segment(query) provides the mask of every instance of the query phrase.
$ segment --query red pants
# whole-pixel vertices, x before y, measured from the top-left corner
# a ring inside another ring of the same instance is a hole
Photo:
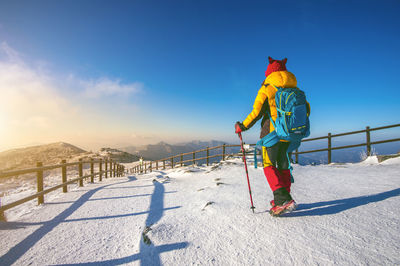
[[[287,149],[290,143],[288,142],[279,142],[271,147],[263,147],[263,158],[264,172],[272,191],[274,191],[280,188],[285,187],[290,194],[291,179],[290,176],[289,164],[289,160],[287,154]]]
[[[291,177],[290,170],[286,169],[287,170],[279,170],[274,166],[264,167],[264,173],[267,179],[269,185],[272,191],[274,191],[280,188],[286,188],[287,192],[291,193],[290,192],[291,188]]]

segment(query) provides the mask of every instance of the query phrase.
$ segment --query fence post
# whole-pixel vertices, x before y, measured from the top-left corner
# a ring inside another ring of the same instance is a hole
[[[113,177],[116,177],[116,162],[114,162],[113,169]]]
[[[328,133],[328,163],[329,165],[332,161],[332,152],[331,147],[332,149],[331,140],[331,133]]]
[[[37,173],[37,192],[42,192],[43,190],[43,170],[38,170]],[[44,202],[44,196],[42,195],[40,196],[38,196],[38,205],[43,204]],[[37,162],[37,167],[41,167],[43,166],[42,162]]]
[[[63,165],[62,168],[62,183],[66,183],[67,181],[67,169],[65,165]],[[63,193],[67,193],[67,185],[64,185],[63,188]],[[66,160],[62,160],[62,164],[65,164],[66,162]]]
[[[108,177],[111,178],[111,159],[109,159],[108,162],[108,168],[107,166],[108,170]]]
[[[0,210],[0,221],[6,221],[6,217],[5,216],[4,211]],[[1,207],[1,196],[0,198],[0,209]]]
[[[148,164],[150,164],[149,170],[151,174],[152,171],[152,161]]]
[[[156,169],[158,172],[158,161],[156,161]]]
[[[298,149],[296,149],[295,160],[296,164],[298,164],[299,160]]]
[[[106,157],[105,160],[105,178],[108,178],[108,161]]]
[[[82,180],[83,172],[83,168],[82,159],[79,159],[79,178],[80,176],[79,182],[79,186],[82,187],[83,185],[83,178]]]
[[[226,148],[224,143],[222,146],[222,161],[225,161],[225,150]]]
[[[111,176],[114,177],[115,177],[115,163],[113,160],[111,168],[112,169]]]
[[[173,161],[174,157],[171,157],[171,167],[174,168],[174,159]]]
[[[102,160],[100,157],[99,164],[99,180],[101,183],[102,179]]]
[[[367,150],[367,155],[370,156],[371,156],[371,147],[370,132],[370,128],[368,125],[366,128],[366,138],[367,144],[366,142]]]
[[[195,150],[193,153],[193,167],[195,164]]]
[[[91,183],[94,183],[94,167],[93,158],[91,158],[90,161],[91,177]]]
[[[206,163],[207,161],[207,166],[209,166],[209,147],[207,147],[207,151],[206,149],[207,154]]]
[[[163,170],[167,169],[166,168],[165,164],[165,160],[163,160]]]
[[[147,163],[144,163],[144,172],[146,175],[147,171]]]
[[[182,153],[180,157],[181,163],[181,167],[183,167],[183,162],[182,164],[183,160],[183,156]]]

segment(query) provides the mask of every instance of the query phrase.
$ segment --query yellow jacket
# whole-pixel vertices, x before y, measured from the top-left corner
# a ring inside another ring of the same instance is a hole
[[[266,116],[262,121],[269,119],[268,112],[270,112],[271,118],[275,121],[277,117],[277,112],[276,108],[275,99],[276,87],[290,88],[297,87],[297,81],[295,75],[288,71],[277,71],[271,73],[265,80],[259,90],[253,106],[253,110],[252,111],[243,122],[243,125],[247,128],[251,127],[262,117]],[[273,131],[274,129],[272,122],[270,122],[269,129],[268,133]]]

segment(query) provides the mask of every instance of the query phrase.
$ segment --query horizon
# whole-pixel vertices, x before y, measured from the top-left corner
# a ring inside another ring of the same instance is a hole
[[[0,151],[29,146],[60,142],[70,143],[86,150],[97,150],[104,147],[140,146],[164,142],[174,145],[195,140],[206,141],[217,140],[229,143],[240,143],[233,129],[236,121],[243,121],[251,110],[267,66],[268,56],[278,59],[288,58],[287,69],[296,75],[299,88],[304,90],[311,105],[311,137],[357,130],[400,123],[398,118],[400,91],[396,78],[400,63],[400,36],[398,32],[400,20],[397,14],[400,5],[398,1],[367,1],[361,5],[356,1],[346,1],[346,9],[338,1],[279,1],[256,1],[244,4],[240,1],[220,2],[210,1],[192,2],[174,0],[167,3],[162,1],[115,2],[99,2],[82,1],[78,4],[70,1],[0,2],[0,116]],[[243,135],[246,143],[254,143],[259,139],[259,122]],[[386,137],[398,136],[398,132],[390,131]]]
[[[86,151],[100,151],[100,150],[105,148],[116,149],[123,149],[132,147],[139,148],[144,147],[150,145],[156,145],[163,144],[179,146],[181,145],[185,145],[197,142],[223,142],[225,141],[215,140],[204,141],[202,140],[191,140],[193,141],[184,142],[170,143],[163,141],[159,141],[159,142],[142,145],[138,145],[118,146],[102,146],[94,150],[85,148],[86,147],[77,144],[63,141],[59,141],[46,143],[34,143],[25,145],[17,146],[9,149],[1,150],[0,148],[0,153],[19,149],[29,148],[39,146],[43,146],[61,143],[71,145]],[[234,143],[230,143],[226,142],[225,144],[232,144]]]
[[[95,149],[89,149],[81,145],[76,144],[63,141],[60,141],[48,143],[40,143],[32,144],[16,147],[10,149],[0,150],[0,153],[15,150],[40,146],[62,143],[74,146],[87,152],[96,152],[102,149],[107,148],[122,150],[133,147],[137,149],[146,148],[150,145],[157,145],[164,144],[174,146],[184,146],[188,144],[199,142],[221,142],[229,145],[236,144],[218,140],[191,140],[193,141],[184,142],[170,143],[163,141],[161,141],[144,145],[112,146],[108,145],[102,146]],[[388,143],[376,144],[372,145],[372,155],[383,155],[396,154],[400,153],[400,142],[390,142]],[[360,138],[359,134],[341,137],[337,139],[332,140],[332,147],[354,144],[360,142]],[[310,150],[327,146],[327,143],[321,143],[318,140],[304,143],[298,151]],[[360,155],[360,159],[366,152],[366,146],[336,150],[332,153],[342,153],[346,152],[350,154],[356,153]],[[372,141],[384,140],[388,139],[387,135],[373,136]],[[391,128],[392,133],[388,135],[395,136],[399,134],[399,128]],[[321,158],[322,158],[327,156],[326,152],[322,152]],[[244,142],[248,144],[254,144],[257,142]],[[334,134],[347,133],[345,132],[335,132]],[[310,157],[307,155],[301,155],[301,157],[306,157]],[[351,131],[357,131],[356,129]],[[310,156],[314,158],[314,155]],[[319,155],[321,152],[318,152]]]

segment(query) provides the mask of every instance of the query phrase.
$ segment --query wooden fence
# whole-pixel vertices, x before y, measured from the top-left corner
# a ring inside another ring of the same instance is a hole
[[[37,162],[37,167],[35,168],[26,169],[4,172],[0,172],[0,178],[4,178],[9,177],[32,173],[36,173],[37,193],[11,203],[0,206],[0,218],[4,219],[4,211],[34,199],[37,198],[39,204],[44,204],[44,195],[60,188],[61,188],[65,194],[68,190],[68,185],[77,182],[81,188],[83,185],[83,180],[89,178],[91,183],[94,183],[96,175],[98,176],[98,180],[102,182],[103,174],[105,178],[111,177],[122,176],[125,169],[124,166],[112,160],[104,160],[100,159],[96,160],[91,159],[88,161],[84,161],[80,158],[79,162],[66,163],[66,160],[62,160],[61,164],[48,166],[43,166],[42,162]],[[44,188],[43,175],[44,171],[52,170],[61,168],[61,184],[45,189]],[[67,168],[72,166],[78,166],[78,177],[67,181]],[[90,174],[83,175],[83,169],[86,163],[90,165]],[[98,172],[94,172],[94,168],[95,164],[98,164]],[[104,171],[102,168],[104,164]]]
[[[141,165],[140,164],[132,168],[130,172],[137,173],[144,173],[151,172],[154,170],[173,168],[177,166],[182,166],[189,163],[196,164],[196,162],[201,160],[205,160],[207,165],[211,164],[210,163],[210,159],[215,158],[221,157],[221,160],[225,160],[226,157],[233,154],[226,154],[226,148],[231,147],[240,147],[240,145],[224,145],[226,144],[218,146],[212,147],[206,147],[208,148],[186,153],[184,153],[159,160],[148,162],[146,162]],[[216,150],[221,149],[221,154],[210,155],[210,151]],[[195,156],[200,153],[204,153],[205,151],[206,155],[201,157]],[[190,159],[184,159],[184,157],[187,157],[190,156]]]
[[[371,132],[381,130],[398,127],[400,127],[400,124],[392,125],[374,128],[367,127],[363,130],[349,132],[337,134],[333,134],[329,133],[325,136],[314,138],[305,139],[301,142],[306,142],[327,139],[327,148],[304,151],[296,151],[291,154],[295,156],[295,162],[298,163],[299,154],[328,151],[328,163],[332,163],[332,150],[336,150],[350,148],[365,146],[367,149],[367,155],[371,156],[371,149],[372,145],[400,141],[400,138],[376,141],[371,141]],[[226,144],[218,146],[204,149],[177,155],[154,161],[142,163],[144,165],[138,165],[132,168],[130,172],[137,173],[144,173],[151,172],[154,170],[164,170],[168,168],[173,168],[177,166],[182,166],[185,164],[190,164],[194,165],[198,161],[205,160],[208,167],[211,158],[220,158],[223,162],[227,156],[237,155],[237,153],[229,154],[226,153],[226,148],[231,147],[240,147],[240,145],[224,145]],[[360,134],[361,133],[366,133],[365,138],[366,142],[358,144],[335,147],[332,146],[332,138],[356,134]],[[220,149],[220,154],[210,155],[210,151]],[[196,155],[201,152],[206,153],[206,156],[198,157]],[[191,159],[183,159],[191,155]],[[250,146],[255,146],[255,144],[250,144]]]
[[[298,163],[298,155],[302,154],[327,151],[328,155],[328,163],[332,163],[332,151],[335,150],[350,148],[359,147],[365,146],[367,150],[367,155],[370,156],[371,154],[371,149],[372,145],[374,145],[392,142],[400,141],[400,138],[376,141],[371,141],[371,131],[377,131],[392,128],[399,127],[400,124],[394,124],[396,125],[382,126],[384,127],[371,128],[368,126],[363,130],[349,132],[337,134],[333,134],[329,133],[325,136],[314,138],[304,139],[302,142],[316,141],[317,140],[327,139],[327,148],[321,149],[311,150],[305,151],[301,151],[295,150],[297,151],[292,154],[295,155],[295,162]],[[332,147],[332,138],[345,136],[357,134],[361,133],[365,133],[365,142],[363,143],[356,144],[336,147]]]

